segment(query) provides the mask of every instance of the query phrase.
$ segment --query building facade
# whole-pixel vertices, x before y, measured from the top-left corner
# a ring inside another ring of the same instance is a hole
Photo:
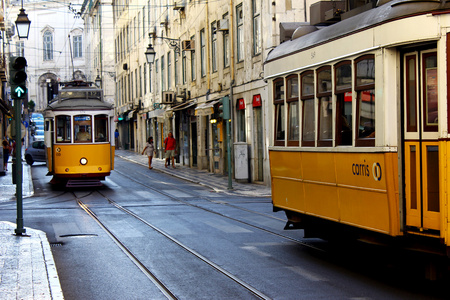
[[[72,2],[68,8],[66,4],[49,1],[23,1],[23,6],[31,22],[30,30],[28,39],[19,39],[17,35],[13,35],[10,40],[8,52],[15,56],[24,56],[27,60],[27,75],[28,101],[32,100],[35,104],[35,111],[42,111],[58,92],[60,82],[76,79],[86,80],[84,53],[84,26],[78,12],[80,5],[79,1]],[[10,22],[13,24],[22,5],[22,1],[11,1],[9,9]]]
[[[226,174],[228,170],[226,140],[230,140],[232,174],[243,173],[238,179],[246,181],[270,183],[269,164],[267,152],[268,127],[271,122],[266,114],[267,100],[267,86],[263,79],[263,64],[268,52],[280,42],[280,22],[304,22],[309,17],[304,7],[308,2],[290,1],[225,1],[113,0],[113,13],[116,74],[116,113],[124,147],[141,152],[147,138],[153,135],[159,158],[163,156],[163,142],[169,131],[173,132],[177,142],[177,162],[190,167],[207,170],[212,173]],[[226,135],[226,121],[219,114],[223,99],[230,99],[231,115],[231,133]],[[148,63],[144,55],[150,43],[156,54],[154,61]]]

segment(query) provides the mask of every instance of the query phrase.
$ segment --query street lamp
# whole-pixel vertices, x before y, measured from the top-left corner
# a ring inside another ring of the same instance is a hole
[[[155,59],[156,53],[152,46],[152,44],[149,44],[149,45],[145,53],[146,59],[148,64],[149,63],[153,63]]]
[[[28,39],[31,21],[29,20],[24,8],[23,7],[23,0],[22,1],[22,7],[15,22],[17,29],[19,39],[23,38]]]
[[[180,41],[179,39],[175,39],[164,37],[158,37],[151,34],[149,34],[149,38],[156,39],[154,38],[162,39],[165,41],[170,48],[174,49],[174,52],[179,54],[180,52]],[[152,64],[153,63],[155,59],[156,53],[151,43],[149,45],[145,53],[146,58],[147,62]]]

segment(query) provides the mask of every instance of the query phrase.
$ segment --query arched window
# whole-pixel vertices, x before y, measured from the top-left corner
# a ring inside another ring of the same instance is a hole
[[[43,36],[43,40],[44,58],[43,56],[44,61],[53,60],[53,36],[52,32],[47,30],[48,31],[45,31]]]

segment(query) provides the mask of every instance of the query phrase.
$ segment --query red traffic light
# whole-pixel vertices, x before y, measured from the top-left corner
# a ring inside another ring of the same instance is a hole
[[[23,57],[17,57],[12,65],[13,68],[17,70],[25,68],[27,66],[27,62],[25,58]]]

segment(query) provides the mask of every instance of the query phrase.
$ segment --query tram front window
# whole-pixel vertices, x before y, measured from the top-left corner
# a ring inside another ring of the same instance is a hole
[[[78,116],[74,116],[74,123],[75,137],[76,137],[75,141],[78,142],[91,142],[92,140],[91,135],[92,129],[92,120],[91,116],[85,115],[76,115]]]
[[[109,141],[108,130],[108,119],[107,115],[97,115],[94,117],[95,127],[95,142],[105,142]]]
[[[56,117],[56,129],[57,127],[56,134],[56,142],[71,142],[71,117],[69,116],[61,115]]]

